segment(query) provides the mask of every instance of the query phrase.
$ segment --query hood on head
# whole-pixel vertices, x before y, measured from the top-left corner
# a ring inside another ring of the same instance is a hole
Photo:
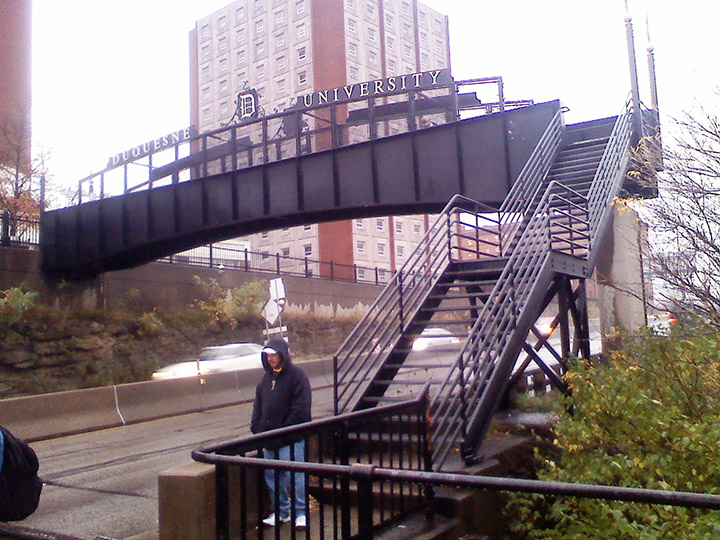
[[[278,352],[282,357],[284,361],[284,365],[287,366],[291,364],[291,361],[288,344],[284,339],[278,338],[271,338],[265,345],[265,347],[271,348]],[[267,362],[266,353],[261,352],[261,359],[263,367],[266,371],[272,370]]]

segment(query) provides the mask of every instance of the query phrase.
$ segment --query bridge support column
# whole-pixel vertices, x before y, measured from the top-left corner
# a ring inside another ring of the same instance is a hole
[[[616,203],[613,209],[613,224],[605,239],[596,267],[596,273],[598,285],[598,301],[600,313],[601,333],[603,337],[603,350],[614,347],[612,337],[615,328],[622,328],[631,331],[647,324],[647,305],[650,300],[651,290],[644,268],[648,252],[647,227],[641,220],[635,211],[623,203]]]
[[[160,473],[158,477],[159,513],[159,540],[172,540],[180,538],[187,540],[214,540],[216,536],[216,515],[215,466],[192,462],[181,465]]]

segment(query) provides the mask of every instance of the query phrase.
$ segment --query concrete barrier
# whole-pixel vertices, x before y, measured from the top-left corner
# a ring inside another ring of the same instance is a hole
[[[254,399],[255,388],[263,373],[262,369],[213,374],[205,376],[161,381],[150,381],[83,390],[38,395],[0,400],[0,424],[18,436],[30,442],[111,427],[249,402]],[[314,389],[333,385],[333,366],[331,358],[299,364],[308,376]]]

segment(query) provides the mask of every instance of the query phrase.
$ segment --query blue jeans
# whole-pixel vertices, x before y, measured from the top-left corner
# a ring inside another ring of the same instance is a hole
[[[273,512],[278,511],[275,507],[275,501],[276,473],[279,501],[279,514],[283,519],[291,515],[291,506],[289,496],[294,488],[294,500],[295,517],[306,516],[305,481],[305,474],[298,472],[292,473],[288,471],[276,471],[272,469],[265,469],[264,474],[270,497],[270,505]],[[263,455],[265,459],[277,459],[287,461],[291,461],[291,444],[277,449],[263,449]],[[300,440],[292,444],[294,451],[292,461],[304,462],[304,441]]]

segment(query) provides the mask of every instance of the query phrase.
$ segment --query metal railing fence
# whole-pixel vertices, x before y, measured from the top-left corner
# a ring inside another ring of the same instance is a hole
[[[298,490],[299,482],[303,482],[308,512],[308,528],[304,531],[291,529],[289,538],[372,538],[373,531],[428,506],[433,492],[413,482],[371,479],[372,471],[377,467],[401,471],[425,472],[429,470],[426,428],[427,390],[416,399],[402,403],[313,421],[195,450],[192,454],[193,460],[214,464],[216,468],[217,538],[275,537],[276,531],[263,530],[262,519],[271,512],[264,471],[291,471],[288,490],[292,497]],[[283,446],[294,440],[304,440],[305,459],[284,461],[263,458],[263,449]],[[280,474],[269,475],[275,481],[276,494]],[[296,518],[294,505],[291,509],[291,524]]]
[[[429,292],[435,286],[449,264],[453,253],[459,254],[461,248],[467,257],[467,248],[459,247],[459,240],[468,237],[477,239],[472,246],[472,258],[477,259],[495,258],[501,248],[499,221],[496,210],[456,194],[448,204],[425,235],[414,252],[399,271],[393,276],[362,319],[345,340],[334,357],[334,368],[335,414],[351,410],[355,402],[360,398],[364,387],[383,363],[413,319]]]
[[[28,219],[11,216],[7,211],[0,213],[0,245],[5,246],[19,245],[30,246],[35,246],[39,245],[40,237],[40,223],[39,219]]]

